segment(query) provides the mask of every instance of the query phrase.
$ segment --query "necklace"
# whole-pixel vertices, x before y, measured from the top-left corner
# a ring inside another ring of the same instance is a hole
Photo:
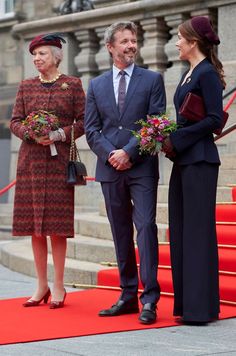
[[[52,83],[56,81],[61,75],[61,74],[62,73],[58,72],[57,76],[52,79],[49,80],[43,79],[41,73],[39,75],[39,79],[41,83]]]

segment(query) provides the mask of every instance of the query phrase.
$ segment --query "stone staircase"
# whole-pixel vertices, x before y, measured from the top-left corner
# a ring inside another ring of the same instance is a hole
[[[93,207],[80,206],[76,206],[75,213],[75,227],[76,235],[74,239],[68,239],[68,244],[65,273],[65,283],[97,284],[97,271],[109,268],[107,262],[114,262],[116,261],[111,233],[100,188],[99,183],[93,182],[88,182],[87,186],[76,188],[79,195],[86,201],[86,196],[91,195],[91,191],[97,186],[97,190],[94,196],[95,202]],[[11,238],[11,232],[12,214],[13,204],[0,204],[0,262],[5,266],[11,269],[31,276],[35,276],[32,251],[29,237],[21,238]],[[235,162],[236,154],[232,153],[230,154],[224,154],[221,158],[222,162],[218,184],[217,197],[218,202],[227,202],[231,201],[231,189],[229,184],[236,184],[236,166]],[[158,230],[158,237],[160,242],[164,242],[167,240],[166,233],[168,226],[168,210],[167,206],[168,186],[160,183],[158,191],[157,216]],[[51,254],[49,254],[48,267],[48,275],[50,281],[53,277],[53,267]],[[165,180],[167,181],[168,173],[165,172]]]

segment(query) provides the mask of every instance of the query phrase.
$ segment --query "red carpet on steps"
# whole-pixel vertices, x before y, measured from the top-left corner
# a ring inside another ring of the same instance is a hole
[[[217,223],[216,227],[217,231],[217,238],[218,242],[220,278],[220,298],[222,302],[235,303],[232,307],[232,316],[236,316],[236,223],[236,204],[217,204],[216,209],[216,217]],[[170,256],[169,245],[165,244],[166,245],[160,245],[159,252],[159,260],[158,279],[163,293],[173,293],[173,289],[172,282],[170,264]],[[108,286],[119,286],[119,276],[117,268],[113,268],[98,272],[98,284]],[[232,189],[232,198],[236,200],[236,187]],[[139,258],[137,250],[136,251],[137,263],[139,263]],[[141,282],[139,286],[140,290],[142,287]]]

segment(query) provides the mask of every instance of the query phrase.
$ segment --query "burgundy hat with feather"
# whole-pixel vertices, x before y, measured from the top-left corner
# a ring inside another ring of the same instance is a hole
[[[214,32],[211,21],[207,17],[203,16],[197,16],[190,19],[193,28],[201,38],[206,39],[211,43],[215,45],[219,45],[220,43],[220,41],[218,35]]]
[[[33,53],[33,52],[36,47],[43,46],[54,46],[60,48],[62,48],[62,46],[61,42],[66,43],[65,39],[64,39],[60,33],[51,33],[47,34],[42,34],[37,36],[30,42],[29,46],[29,50],[32,55]]]

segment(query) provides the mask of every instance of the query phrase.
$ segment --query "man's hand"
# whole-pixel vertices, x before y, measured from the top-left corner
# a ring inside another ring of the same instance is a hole
[[[108,160],[109,163],[117,170],[125,170],[131,168],[132,164],[130,161],[130,158],[128,154],[123,149],[120,149],[112,151]]]

